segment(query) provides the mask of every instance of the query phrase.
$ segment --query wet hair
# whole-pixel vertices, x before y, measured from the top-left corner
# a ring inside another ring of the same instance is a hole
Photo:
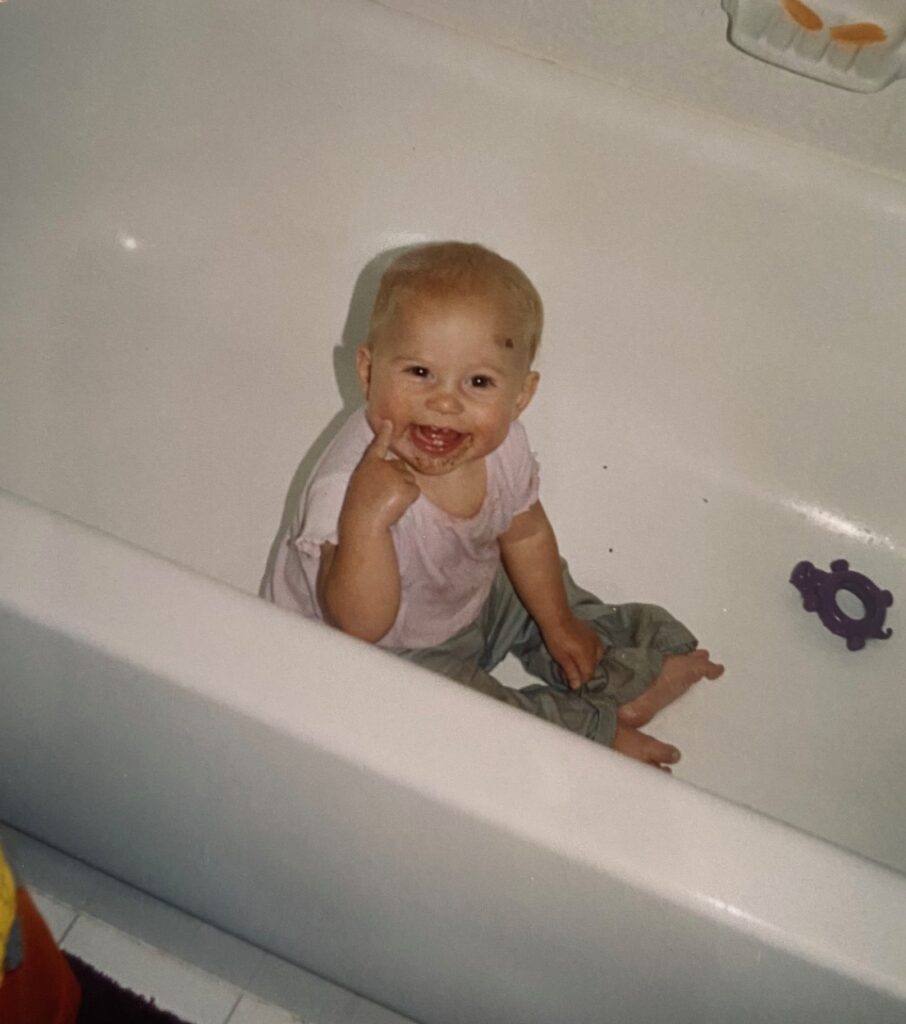
[[[454,241],[445,241],[417,246],[407,250],[393,260],[382,275],[372,312],[366,344],[372,348],[381,331],[392,319],[402,301],[410,297],[441,298],[478,295],[508,301],[518,326],[518,334],[515,339],[506,338],[505,345],[512,349],[515,340],[525,345],[531,366],[540,344],[543,322],[543,304],[538,292],[527,276],[517,265],[479,244]]]

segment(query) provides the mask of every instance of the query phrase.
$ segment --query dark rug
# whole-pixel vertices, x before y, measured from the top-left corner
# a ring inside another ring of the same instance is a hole
[[[67,953],[67,959],[81,987],[82,999],[76,1024],[188,1024],[180,1018],[157,1007],[154,1003],[121,986],[98,970]]]

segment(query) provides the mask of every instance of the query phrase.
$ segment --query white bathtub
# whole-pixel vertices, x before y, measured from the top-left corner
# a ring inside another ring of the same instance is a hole
[[[901,605],[906,597],[902,323],[906,322],[906,184],[454,36],[365,2],[34,0],[0,6],[0,188],[0,703],[0,818],[180,907],[417,1019],[428,1022],[901,1021],[906,1017],[906,696]],[[284,508],[355,395],[351,361],[374,283],[372,258],[411,239],[477,238],[519,261],[547,301],[541,392],[525,418],[543,466],[543,496],[576,577],[611,600],[652,600],[674,609],[729,667],[723,681],[699,686],[651,726],[686,755],[671,779],[266,604],[254,596]],[[801,558],[823,567],[841,557],[894,593],[893,637],[852,653],[803,608],[788,573]]]

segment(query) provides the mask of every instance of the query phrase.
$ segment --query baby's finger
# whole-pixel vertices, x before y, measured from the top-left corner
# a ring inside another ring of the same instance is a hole
[[[598,640],[590,651],[586,649],[582,651],[581,668],[583,681],[588,681],[596,672],[604,653],[603,644]]]
[[[391,456],[390,466],[405,480],[410,483],[418,485],[415,476],[411,469],[405,461]]]
[[[379,429],[371,443],[366,450],[367,456],[382,460],[386,458],[388,454],[393,431],[393,424],[391,420],[382,421]]]
[[[583,676],[579,667],[573,659],[567,657],[561,664],[561,668],[570,689],[577,690],[583,685]]]

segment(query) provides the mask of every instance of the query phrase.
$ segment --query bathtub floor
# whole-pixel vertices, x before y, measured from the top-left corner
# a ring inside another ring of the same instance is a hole
[[[407,1019],[202,922],[0,823],[0,841],[19,878],[25,881],[53,935],[63,949],[107,974],[119,983],[194,1024],[413,1024]]]

